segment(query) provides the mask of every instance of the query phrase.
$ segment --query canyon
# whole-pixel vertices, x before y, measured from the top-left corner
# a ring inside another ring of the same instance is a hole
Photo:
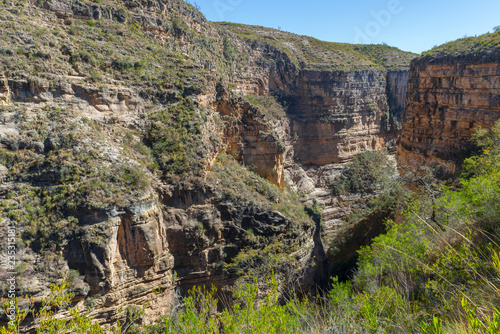
[[[477,129],[489,129],[500,116],[500,102],[499,98],[500,90],[500,72],[498,53],[490,53],[479,53],[472,57],[467,57],[463,55],[436,55],[419,58],[412,62],[409,81],[408,105],[405,111],[400,142],[398,148],[398,161],[400,165],[427,165],[441,170],[440,175],[455,175],[460,169],[461,163],[473,148],[470,139]]]
[[[431,56],[422,57],[384,45],[353,45],[327,42],[268,28],[207,21],[196,8],[179,0],[159,1],[86,1],[52,0],[36,4],[4,5],[0,22],[6,38],[0,42],[0,187],[2,223],[16,222],[20,232],[18,255],[18,295],[46,296],[49,284],[69,280],[75,303],[81,310],[91,306],[91,316],[108,325],[123,319],[126,306],[147,304],[146,322],[168,313],[193,286],[215,286],[224,293],[240,279],[228,265],[240,255],[256,251],[254,271],[281,268],[281,285],[310,295],[327,286],[331,274],[348,276],[359,248],[384,231],[383,216],[362,220],[350,236],[337,234],[355,208],[362,207],[372,195],[352,194],[334,195],[331,186],[358,153],[382,149],[397,155],[399,165],[440,164],[454,174],[459,150],[465,150],[475,128],[491,126],[498,117],[500,87],[498,58],[490,54],[481,60]],[[262,257],[268,249],[277,249],[271,264]],[[338,253],[337,245],[342,244],[348,251]],[[26,20],[38,23],[26,30]],[[306,214],[318,206],[321,213]],[[2,297],[6,297],[6,286],[1,285]],[[2,269],[1,278],[9,275]]]

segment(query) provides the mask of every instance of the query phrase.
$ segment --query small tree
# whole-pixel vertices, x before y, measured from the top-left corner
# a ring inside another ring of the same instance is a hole
[[[493,29],[494,32],[500,31],[500,25],[495,27]]]

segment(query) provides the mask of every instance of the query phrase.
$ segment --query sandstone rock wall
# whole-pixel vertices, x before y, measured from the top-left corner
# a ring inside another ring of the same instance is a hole
[[[408,87],[408,105],[403,118],[403,127],[398,148],[398,161],[400,165],[417,166],[421,164],[435,165],[443,167],[445,172],[449,174],[455,173],[465,153],[470,147],[469,139],[477,128],[489,128],[500,116],[500,63],[470,63],[466,61],[458,62],[444,60],[437,63],[426,63],[425,59],[418,59],[412,63]]]
[[[167,312],[175,302],[175,286],[183,292],[196,285],[213,283],[220,287],[231,284],[236,277],[220,270],[224,261],[229,261],[249,244],[246,235],[250,228],[258,237],[299,244],[301,248],[295,255],[304,274],[300,282],[300,289],[313,291],[328,281],[328,263],[319,234],[319,224],[301,226],[274,208],[280,197],[267,197],[260,203],[240,200],[237,195],[229,195],[217,188],[221,180],[209,182],[207,178],[219,154],[225,151],[274,184],[283,187],[288,183],[302,198],[302,203],[310,207],[315,199],[323,208],[323,219],[330,234],[350,211],[350,207],[342,206],[327,188],[354,155],[363,151],[384,148],[388,139],[387,111],[400,109],[404,93],[405,71],[392,74],[381,68],[362,70],[306,70],[271,43],[248,41],[213,26],[198,12],[181,1],[127,1],[124,8],[64,0],[49,0],[42,5],[45,10],[31,16],[64,28],[64,35],[71,24],[93,30],[85,20],[112,20],[118,24],[137,23],[126,27],[141,39],[156,41],[149,48],[169,48],[171,54],[150,66],[166,75],[147,85],[133,76],[142,67],[117,70],[106,59],[101,77],[91,77],[83,69],[101,70],[88,62],[76,62],[72,57],[81,45],[61,45],[53,59],[60,67],[39,77],[26,75],[24,70],[12,70],[10,78],[0,77],[0,105],[9,105],[0,111],[0,147],[15,155],[21,148],[43,164],[46,155],[60,144],[56,135],[47,133],[45,126],[59,129],[57,135],[67,132],[72,141],[61,153],[87,149],[90,143],[99,149],[92,158],[102,163],[103,170],[112,163],[139,166],[148,154],[140,137],[148,127],[148,118],[156,107],[168,109],[181,98],[193,101],[194,114],[203,115],[198,154],[203,157],[203,176],[170,184],[154,167],[138,169],[149,181],[148,186],[138,194],[134,189],[105,189],[116,205],[108,206],[94,203],[92,197],[65,215],[78,219],[78,228],[59,245],[58,266],[46,266],[53,273],[35,272],[37,298],[45,295],[48,282],[57,282],[69,275],[69,269],[78,270],[77,302],[93,300],[93,315],[101,321],[112,323],[122,316],[119,311],[122,306],[141,305],[150,300],[149,319]],[[270,118],[265,110],[246,102],[243,97],[249,95],[275,95],[285,103],[286,114]],[[63,188],[54,166],[49,166],[36,181],[49,188]],[[2,197],[22,183],[14,173],[0,167],[2,176],[9,177],[12,183],[2,185]],[[46,114],[50,116],[28,129],[22,129],[23,123]],[[23,260],[37,259],[37,266],[47,259],[28,250]],[[190,120],[175,120],[193,128],[195,117]],[[91,132],[78,137],[78,130],[85,127]],[[71,123],[62,122],[63,115],[72,115]],[[19,15],[18,9],[12,8],[11,19]],[[27,6],[26,11],[40,10]],[[101,209],[88,209],[100,205]]]
[[[234,156],[237,160],[242,161],[245,165],[250,167],[258,174],[281,188],[285,187],[284,178],[284,163],[286,151],[285,141],[288,136],[289,128],[289,124],[287,119],[267,119],[263,111],[240,98],[231,97],[220,84],[217,89],[217,97],[213,107],[216,111],[220,113],[225,125],[222,139],[225,144],[227,152]]]
[[[333,268],[338,273],[341,267],[347,271],[353,262],[339,264],[338,253],[332,252],[331,247],[336,249],[339,244],[336,232],[346,221],[347,217],[355,207],[362,205],[367,199],[355,194],[348,196],[333,196],[330,186],[355,155],[368,150],[376,150],[387,148],[392,151],[395,147],[400,128],[399,119],[406,103],[406,92],[408,71],[300,71],[298,75],[283,88],[279,87],[278,92],[286,92],[287,115],[290,120],[290,135],[285,166],[285,181],[299,194],[305,206],[311,207],[315,201],[322,211],[322,220],[325,225],[322,236],[327,254],[338,254],[328,258]],[[343,240],[344,244],[354,245],[351,249],[353,255],[359,244],[365,244],[384,229],[381,219],[374,219],[369,222],[369,228],[363,228],[363,239],[353,233],[351,240]]]
[[[327,228],[322,233],[326,252],[330,255],[330,246],[336,247],[336,231],[346,220],[353,208],[367,200],[358,195],[337,197],[332,195],[330,186],[355,155],[368,150],[376,150],[387,148],[394,150],[400,129],[400,121],[406,102],[408,70],[361,70],[345,71],[300,69],[292,62],[287,54],[269,46],[265,47],[255,42],[250,42],[251,54],[269,60],[264,68],[269,72],[262,72],[260,61],[253,62],[252,73],[260,73],[261,77],[258,82],[268,83],[269,88],[249,91],[247,87],[255,87],[256,77],[243,73],[234,90],[247,94],[268,93],[277,96],[284,105],[288,121],[276,126],[276,129],[286,128],[278,136],[285,145],[283,164],[276,164],[274,170],[283,168],[284,182],[300,195],[301,200],[306,207],[311,207],[315,201],[322,210],[322,220]],[[365,229],[364,240],[369,240],[384,230],[381,222],[374,222],[370,229]],[[336,264],[337,259],[329,258],[330,263]],[[354,239],[346,243],[357,244]],[[275,151],[268,148],[267,153]]]
[[[407,95],[408,83],[409,71],[389,71],[387,74],[387,101],[391,116],[395,116],[398,121],[401,122],[402,116],[407,103],[406,96]]]
[[[376,71],[346,72],[301,71],[297,79],[291,98],[294,102],[290,107],[287,112],[291,120],[291,131],[296,140],[294,144],[294,161],[306,165],[323,165],[348,161],[352,156],[363,151],[384,148],[384,131],[382,127],[382,119],[387,111],[386,84],[385,73]]]
[[[65,241],[57,270],[52,267],[52,276],[37,269],[35,274],[26,272],[36,284],[30,284],[31,292],[39,298],[46,293],[49,282],[57,282],[68,276],[69,270],[76,270],[79,274],[72,292],[76,294],[74,301],[83,311],[92,302],[91,315],[102,323],[111,325],[124,316],[122,310],[131,305],[143,305],[148,302],[146,321],[151,321],[169,312],[177,301],[177,293],[186,294],[189,289],[196,285],[217,286],[219,290],[232,284],[237,277],[222,271],[223,262],[228,262],[249,244],[246,237],[249,229],[263,238],[271,238],[290,243],[301,243],[301,249],[295,256],[303,271],[297,289],[315,292],[318,286],[326,286],[328,278],[328,261],[319,236],[319,226],[303,226],[299,236],[292,234],[297,224],[279,212],[233,198],[218,198],[222,195],[204,182],[193,185],[170,185],[151,174],[147,174],[153,184],[139,197],[129,199],[129,204],[100,210],[88,210],[82,207],[74,216],[79,220],[77,232]],[[130,128],[143,128],[147,125],[141,115],[149,110],[148,101],[138,94],[136,88],[107,85],[105,89],[99,89],[76,78],[54,87],[27,80],[4,80],[13,106],[0,110],[4,121],[13,113],[12,119],[18,119],[20,113],[36,114],[45,112],[40,108],[52,108],[77,110],[78,116],[100,124],[108,128],[111,142],[102,150],[121,157],[117,147],[123,145],[116,136]],[[213,161],[222,150],[232,154],[248,166],[254,166],[256,172],[278,186],[284,187],[284,164],[288,122],[269,121],[261,110],[212,83],[217,94],[209,97],[213,103],[203,128],[207,136],[218,136],[221,142],[209,156]],[[20,141],[19,123],[7,121],[3,126],[0,139],[5,148],[17,147]],[[58,145],[47,141],[33,146],[40,154]],[[30,250],[20,256],[20,261],[29,262],[31,257],[43,262]],[[51,184],[56,181],[48,177],[45,182]],[[24,149],[32,147],[27,143],[22,143]],[[210,170],[210,161],[206,161],[208,174]],[[27,277],[20,275],[20,280],[28,281]]]

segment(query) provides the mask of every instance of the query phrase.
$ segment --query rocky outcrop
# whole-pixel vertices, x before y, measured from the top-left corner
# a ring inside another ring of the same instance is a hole
[[[41,299],[48,285],[71,277],[75,300],[82,308],[92,305],[92,315],[102,322],[112,323],[123,316],[119,309],[149,301],[148,320],[167,312],[176,301],[175,289],[184,293],[195,285],[229,286],[238,277],[221,269],[246,247],[262,248],[276,240],[291,247],[300,277],[295,288],[307,294],[327,284],[329,267],[320,235],[319,219],[314,226],[302,209],[316,201],[322,206],[328,233],[332,233],[350,211],[327,188],[355,154],[385,147],[391,135],[387,112],[397,114],[404,97],[405,59],[412,56],[390,48],[346,46],[316,44],[315,40],[289,34],[288,50],[266,38],[245,38],[218,25],[211,24],[194,8],[179,0],[110,2],[106,6],[86,1],[50,0],[36,6],[26,5],[23,12],[13,4],[0,9],[20,35],[5,35],[7,45],[18,45],[16,52],[2,50],[1,61],[9,67],[9,79],[0,79],[0,111],[1,177],[6,180],[0,191],[1,198],[10,201],[1,214],[18,219],[27,239],[21,262],[37,261],[23,276],[37,282],[31,292]],[[246,95],[269,97],[282,103],[276,111]],[[49,34],[22,29],[24,21],[55,30]],[[33,222],[32,207],[42,208],[43,223]],[[242,164],[223,167],[226,152]],[[289,193],[288,187],[300,193],[301,201]],[[390,64],[380,65],[382,53]],[[23,284],[18,291],[24,294],[29,286]],[[35,269],[45,263],[46,270]]]
[[[337,248],[340,242],[337,238],[337,230],[346,223],[347,216],[352,212],[353,208],[363,204],[367,199],[359,195],[337,196],[332,195],[331,185],[346,167],[355,155],[368,150],[394,149],[400,125],[397,119],[404,107],[408,72],[404,71],[302,71],[287,92],[287,115],[290,119],[291,147],[286,158],[285,179],[300,196],[306,207],[311,207],[315,201],[322,210],[322,220],[326,227],[322,234],[327,254],[334,254],[329,247]],[[351,234],[352,239],[341,241],[353,245],[352,251],[383,231],[383,225],[374,223],[371,229],[366,229],[363,238],[356,239],[358,234]],[[339,272],[338,268],[348,266],[339,264],[339,255],[329,257],[332,268]]]
[[[423,57],[412,62],[408,87],[408,105],[405,111],[401,136],[398,148],[398,161],[399,165],[417,166],[423,164],[442,167],[445,174],[454,174],[467,152],[471,147],[470,141],[471,136],[478,128],[490,128],[500,116],[500,66],[499,62],[477,61],[465,58],[459,59],[451,57],[436,58]]]
[[[7,80],[7,79],[4,74],[0,75],[0,105],[8,105],[10,102],[11,94],[9,86]]]
[[[284,171],[284,182],[297,192],[305,206],[311,207],[315,201],[322,210],[322,220],[327,228],[322,233],[328,255],[334,253],[329,251],[330,246],[336,247],[337,229],[343,225],[353,208],[367,201],[359,195],[333,197],[330,186],[355,155],[368,150],[376,150],[387,148],[394,152],[400,128],[401,115],[406,103],[408,71],[404,66],[390,70],[377,68],[335,70],[323,64],[320,68],[306,69],[295,63],[292,59],[297,49],[287,52],[276,47],[257,42],[252,39],[247,42],[251,49],[250,53],[267,60],[266,67],[269,73],[263,72],[259,62],[253,63],[251,72],[255,75],[243,73],[241,79],[235,82],[235,91],[254,95],[267,89],[248,89],[257,86],[254,82],[268,83],[269,94],[276,96],[285,107],[289,128],[278,137],[284,139],[285,149]],[[373,229],[367,229],[362,242],[358,243],[354,236],[346,242],[354,245],[352,249],[354,253],[359,244],[365,243],[383,230],[382,224],[374,224]],[[283,33],[266,31],[265,28],[257,27],[251,31],[270,38]],[[328,261],[335,265],[339,260],[331,256]],[[238,27],[230,27],[237,32],[241,32]],[[254,76],[259,72],[260,80]]]
[[[70,240],[65,250],[65,257],[70,268],[77,270],[85,276],[85,280],[90,286],[89,296],[100,296],[94,302],[92,314],[112,324],[122,317],[119,307],[126,307],[130,305],[141,305],[149,300],[150,306],[146,312],[150,315],[156,315],[164,314],[176,303],[174,290],[176,282],[173,277],[174,257],[171,252],[167,237],[167,224],[157,195],[151,194],[129,207],[118,208],[105,212],[96,212],[93,216],[79,217],[83,225],[82,236]],[[158,293],[151,293],[154,289]]]
[[[408,70],[404,71],[389,71],[387,74],[387,82],[386,89],[388,108],[389,106],[390,115],[396,119],[400,124],[401,122],[403,113],[406,107],[407,102],[406,95],[407,95],[408,83],[409,71]]]
[[[177,301],[175,288],[183,295],[194,286],[215,286],[222,290],[233,283],[236,277],[222,271],[222,264],[229,261],[245,247],[251,245],[246,237],[248,230],[253,230],[256,235],[277,238],[285,242],[293,242],[294,238],[286,237],[292,228],[292,221],[278,212],[270,212],[244,203],[218,202],[208,188],[204,194],[193,191],[177,191],[162,197],[145,198],[129,207],[115,209],[79,218],[83,225],[84,235],[71,240],[65,250],[65,257],[70,268],[76,269],[83,274],[90,287],[89,296],[97,296],[91,314],[111,325],[122,316],[120,308],[129,305],[141,305],[149,301],[147,312],[151,320],[171,309]],[[328,262],[319,237],[319,229],[308,227],[299,238],[302,244],[301,251],[296,256],[304,271],[296,288],[306,293],[315,292],[318,287],[324,288],[328,280]],[[196,201],[192,202],[193,195],[197,195]]]
[[[281,188],[285,187],[284,178],[284,163],[286,150],[285,141],[288,136],[289,126],[287,118],[268,119],[263,111],[240,98],[231,98],[221,85],[217,86],[217,96],[214,108],[221,114],[225,124],[223,139],[226,145],[226,152],[230,153],[235,158],[251,168],[258,174]]]
[[[258,247],[247,239],[249,229],[264,240],[271,239],[291,244],[301,244],[301,249],[295,258],[300,263],[299,270],[303,271],[295,288],[305,293],[315,293],[317,288],[326,286],[328,279],[328,262],[319,234],[319,226],[302,225],[257,201],[253,203],[228,196],[216,189],[218,181],[199,181],[195,184],[169,184],[148,173],[154,185],[129,200],[127,205],[117,205],[99,210],[82,207],[71,216],[79,223],[63,242],[57,266],[51,265],[52,275],[34,268],[25,272],[36,284],[18,286],[21,292],[29,291],[38,297],[43,296],[49,283],[70,276],[70,269],[79,273],[72,281],[72,292],[76,295],[74,300],[82,309],[92,303],[91,315],[103,323],[112,324],[123,317],[123,309],[130,305],[143,305],[148,302],[147,319],[151,320],[168,313],[177,301],[176,289],[183,295],[196,285],[216,286],[221,289],[232,284],[237,277],[222,270],[224,263],[228,262],[247,246]],[[286,148],[279,142],[284,135],[285,126],[273,128],[273,123],[265,117],[261,110],[240,98],[231,97],[220,85],[217,101],[204,129],[214,135],[220,135],[222,143],[212,154],[217,155],[220,149],[232,154],[248,166],[256,166],[256,171],[277,185],[284,185],[283,166]],[[147,103],[132,90],[109,86],[104,90],[98,90],[75,83],[70,86],[72,94],[60,94],[61,87],[41,92],[32,90],[30,84],[12,80],[14,104],[33,106],[28,102],[37,101],[42,93],[50,102],[47,106],[60,109],[67,108],[78,108],[81,117],[108,124],[117,132],[125,131],[123,127],[144,127],[144,122],[140,116]],[[60,142],[48,140],[39,149],[20,133],[17,123],[7,122],[5,142],[8,147],[34,148],[41,154],[60,146]],[[115,141],[100,149],[118,160],[124,157],[129,165],[138,163],[123,156],[117,147],[121,145]],[[32,250],[23,250],[19,258],[20,262],[30,262],[34,255]],[[50,185],[57,181],[54,172],[36,179]],[[217,127],[210,122],[223,122],[222,133],[216,133]],[[1,192],[3,197],[15,183],[10,182]],[[113,107],[120,99],[122,108]],[[3,117],[10,114],[2,109]],[[104,111],[103,105],[112,106]],[[39,262],[47,261],[42,257]]]
[[[304,165],[323,165],[346,162],[354,155],[363,151],[384,148],[384,130],[382,126],[382,119],[387,111],[386,82],[385,73],[376,71],[348,72],[337,72],[301,71],[290,97],[293,101],[287,112],[291,120],[291,132],[296,139],[294,143],[294,161]]]

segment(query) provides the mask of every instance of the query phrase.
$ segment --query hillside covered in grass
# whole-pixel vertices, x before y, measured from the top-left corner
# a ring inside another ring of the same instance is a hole
[[[418,55],[409,52],[405,52],[393,47],[386,45],[358,45],[343,43],[337,43],[321,41],[308,36],[303,36],[275,29],[256,26],[222,22],[217,25],[235,33],[240,37],[252,43],[263,43],[272,45],[287,54],[289,58],[301,68],[313,70],[344,70],[367,69],[382,69],[397,70],[406,69],[408,63]]]
[[[461,60],[489,62],[498,62],[500,59],[500,29],[492,33],[488,33],[478,36],[466,37],[437,46],[430,50],[422,53],[423,58],[434,59],[444,58]]]

